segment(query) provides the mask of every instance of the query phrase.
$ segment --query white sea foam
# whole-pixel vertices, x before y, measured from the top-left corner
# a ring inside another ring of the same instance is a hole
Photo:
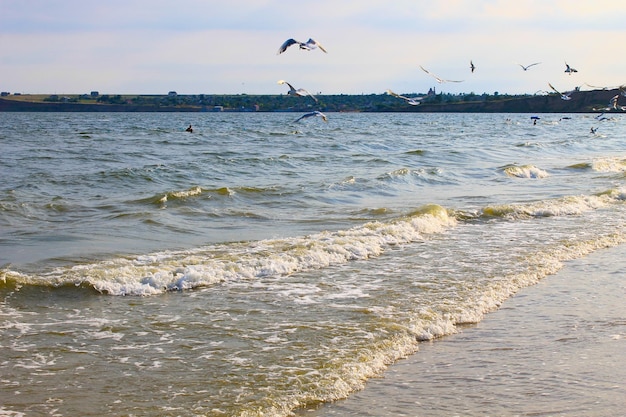
[[[323,232],[304,237],[288,238],[227,245],[218,245],[183,251],[166,251],[138,257],[133,259],[117,258],[93,264],[76,265],[68,268],[58,268],[50,273],[35,277],[11,271],[3,271],[3,280],[10,278],[20,282],[38,285],[89,285],[103,293],[114,295],[152,295],[174,290],[183,290],[233,280],[249,280],[258,277],[288,275],[296,272],[317,269],[345,262],[379,256],[387,247],[423,239],[424,235],[440,232],[457,223],[442,206],[428,205],[403,218],[389,222],[371,222],[355,228],[333,232]]]
[[[519,204],[510,204],[494,205],[486,207],[482,210],[482,214],[486,216],[523,217],[544,217],[574,215],[581,214],[588,211],[598,209],[623,200],[624,196],[624,190],[611,190],[597,195],[591,195],[569,196],[552,200],[548,200]]]
[[[592,169],[599,172],[604,172],[608,173],[613,172],[626,172],[626,159],[618,157],[613,158],[598,158],[593,160],[592,165]]]
[[[523,178],[538,179],[545,178],[549,176],[548,172],[533,165],[525,165],[519,166],[515,165],[513,166],[509,166],[504,169],[504,171],[507,175],[512,177]]]

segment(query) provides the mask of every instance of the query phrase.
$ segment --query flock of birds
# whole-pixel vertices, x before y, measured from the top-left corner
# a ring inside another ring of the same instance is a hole
[[[323,52],[327,53],[326,49],[318,42],[311,38],[310,38],[305,42],[298,41],[292,38],[285,41],[280,47],[277,54],[279,55],[285,52],[290,47],[297,44],[300,50],[311,51],[318,48]],[[288,95],[303,97],[311,97],[317,104],[318,99],[305,89],[301,88],[296,89],[293,85],[284,80],[279,80],[277,83],[281,85],[286,84],[289,88]],[[328,119],[327,116],[318,110],[306,113],[296,120],[294,121],[296,122],[313,117],[319,117],[326,123]]]
[[[327,53],[326,49],[318,42],[311,37],[305,42],[298,41],[292,38],[285,41],[280,47],[277,54],[279,55],[287,51],[290,46],[297,45],[300,50],[311,51],[319,48],[322,52]],[[618,87],[621,93],[614,96],[607,107],[599,109],[592,109],[595,111],[608,111],[617,110],[626,111],[626,106],[619,106],[618,101],[620,94],[626,97],[626,84]],[[318,103],[318,99],[308,91],[302,88],[297,89],[291,84],[284,80],[279,80],[277,84],[286,85],[289,87],[288,95],[303,97],[309,97],[316,103]],[[386,93],[392,96],[403,100],[408,104],[414,106],[419,105],[427,96],[408,97],[396,93],[391,90],[387,90]],[[547,84],[553,92],[559,95],[562,100],[571,100],[571,96],[575,91],[580,91],[580,87],[576,87],[574,90],[562,93],[558,90],[550,83]],[[463,80],[452,80],[443,78],[434,74],[420,65],[420,69],[432,77],[440,84],[451,82],[458,83],[463,82]],[[323,121],[327,121],[327,116],[319,111],[314,111],[303,115],[295,122],[311,117],[320,116]],[[565,62],[565,73],[571,75],[579,71]],[[535,66],[541,64],[541,62],[536,62],[526,65],[518,64],[524,72]],[[476,67],[472,60],[470,60],[470,72],[474,74]],[[586,84],[590,87],[597,89],[608,89],[605,87],[596,87]]]

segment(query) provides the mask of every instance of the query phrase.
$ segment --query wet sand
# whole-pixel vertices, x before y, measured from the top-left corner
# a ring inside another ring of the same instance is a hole
[[[422,344],[418,353],[390,367],[381,378],[370,380],[364,390],[354,394],[348,399],[325,405],[315,410],[303,410],[298,415],[321,417],[330,416],[574,416],[622,416],[626,409],[626,244],[598,251],[583,259],[568,262],[557,274],[547,277],[535,286],[523,289],[504,303],[499,310],[490,314],[478,325],[462,328],[459,333],[436,341]]]

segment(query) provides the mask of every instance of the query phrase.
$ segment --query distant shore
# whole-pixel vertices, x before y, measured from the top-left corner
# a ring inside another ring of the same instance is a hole
[[[608,111],[610,99],[620,93],[618,89],[608,90],[576,91],[571,96],[571,100],[562,100],[557,94],[526,95],[472,94],[433,94],[424,99],[420,105],[414,106],[408,105],[405,101],[387,94],[342,95],[317,95],[317,101],[304,97],[293,97],[286,95],[211,95],[207,94],[189,95],[179,95],[172,92],[166,95],[103,95],[97,94],[39,95],[4,93],[0,100],[0,112],[211,112],[215,111],[236,112],[297,112],[315,110],[331,112],[453,112],[486,113],[583,113]]]

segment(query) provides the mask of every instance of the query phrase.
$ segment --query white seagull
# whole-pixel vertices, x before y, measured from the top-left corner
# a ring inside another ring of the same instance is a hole
[[[433,77],[438,83],[453,82],[463,82],[463,80],[458,81],[456,80],[451,80],[443,79],[431,73],[420,65],[420,68],[425,72]]]
[[[525,66],[523,65],[518,63],[518,64],[524,71],[528,71],[529,68],[536,65],[540,64],[542,62],[538,62]]]
[[[311,117],[320,116],[324,122],[327,122],[327,116],[321,112],[319,111],[312,111],[314,112],[306,113],[296,120],[294,121],[296,122],[300,122],[298,121]]]
[[[286,51],[287,48],[295,44],[299,44],[299,49],[309,51],[318,48],[325,53],[328,53],[321,44],[310,37],[306,42],[301,42],[294,39],[290,38],[283,43],[280,47],[277,54],[280,54]]]
[[[612,108],[613,110],[617,110],[626,111],[626,106],[619,106],[618,103],[619,98],[619,94],[617,94],[611,99],[610,104],[611,107],[608,109]]]
[[[560,95],[562,100],[571,100],[571,99],[570,95],[574,92],[572,91],[564,93],[559,92],[556,88],[549,83],[548,82],[549,87],[555,92]]]
[[[420,104],[422,99],[423,99],[427,96],[415,97],[408,97],[397,94],[390,90],[385,91],[391,96],[405,100],[408,104],[415,106]]]
[[[301,88],[297,89],[296,89],[289,83],[284,80],[279,80],[277,83],[281,85],[285,84],[289,86],[289,90],[287,94],[290,95],[298,96],[303,97],[307,96],[311,97],[316,103],[318,101],[316,97],[314,97],[311,93],[306,90]]]
[[[573,73],[578,72],[577,70],[571,67],[570,66],[567,62],[565,62],[566,68],[564,72],[569,74],[570,76]]]

